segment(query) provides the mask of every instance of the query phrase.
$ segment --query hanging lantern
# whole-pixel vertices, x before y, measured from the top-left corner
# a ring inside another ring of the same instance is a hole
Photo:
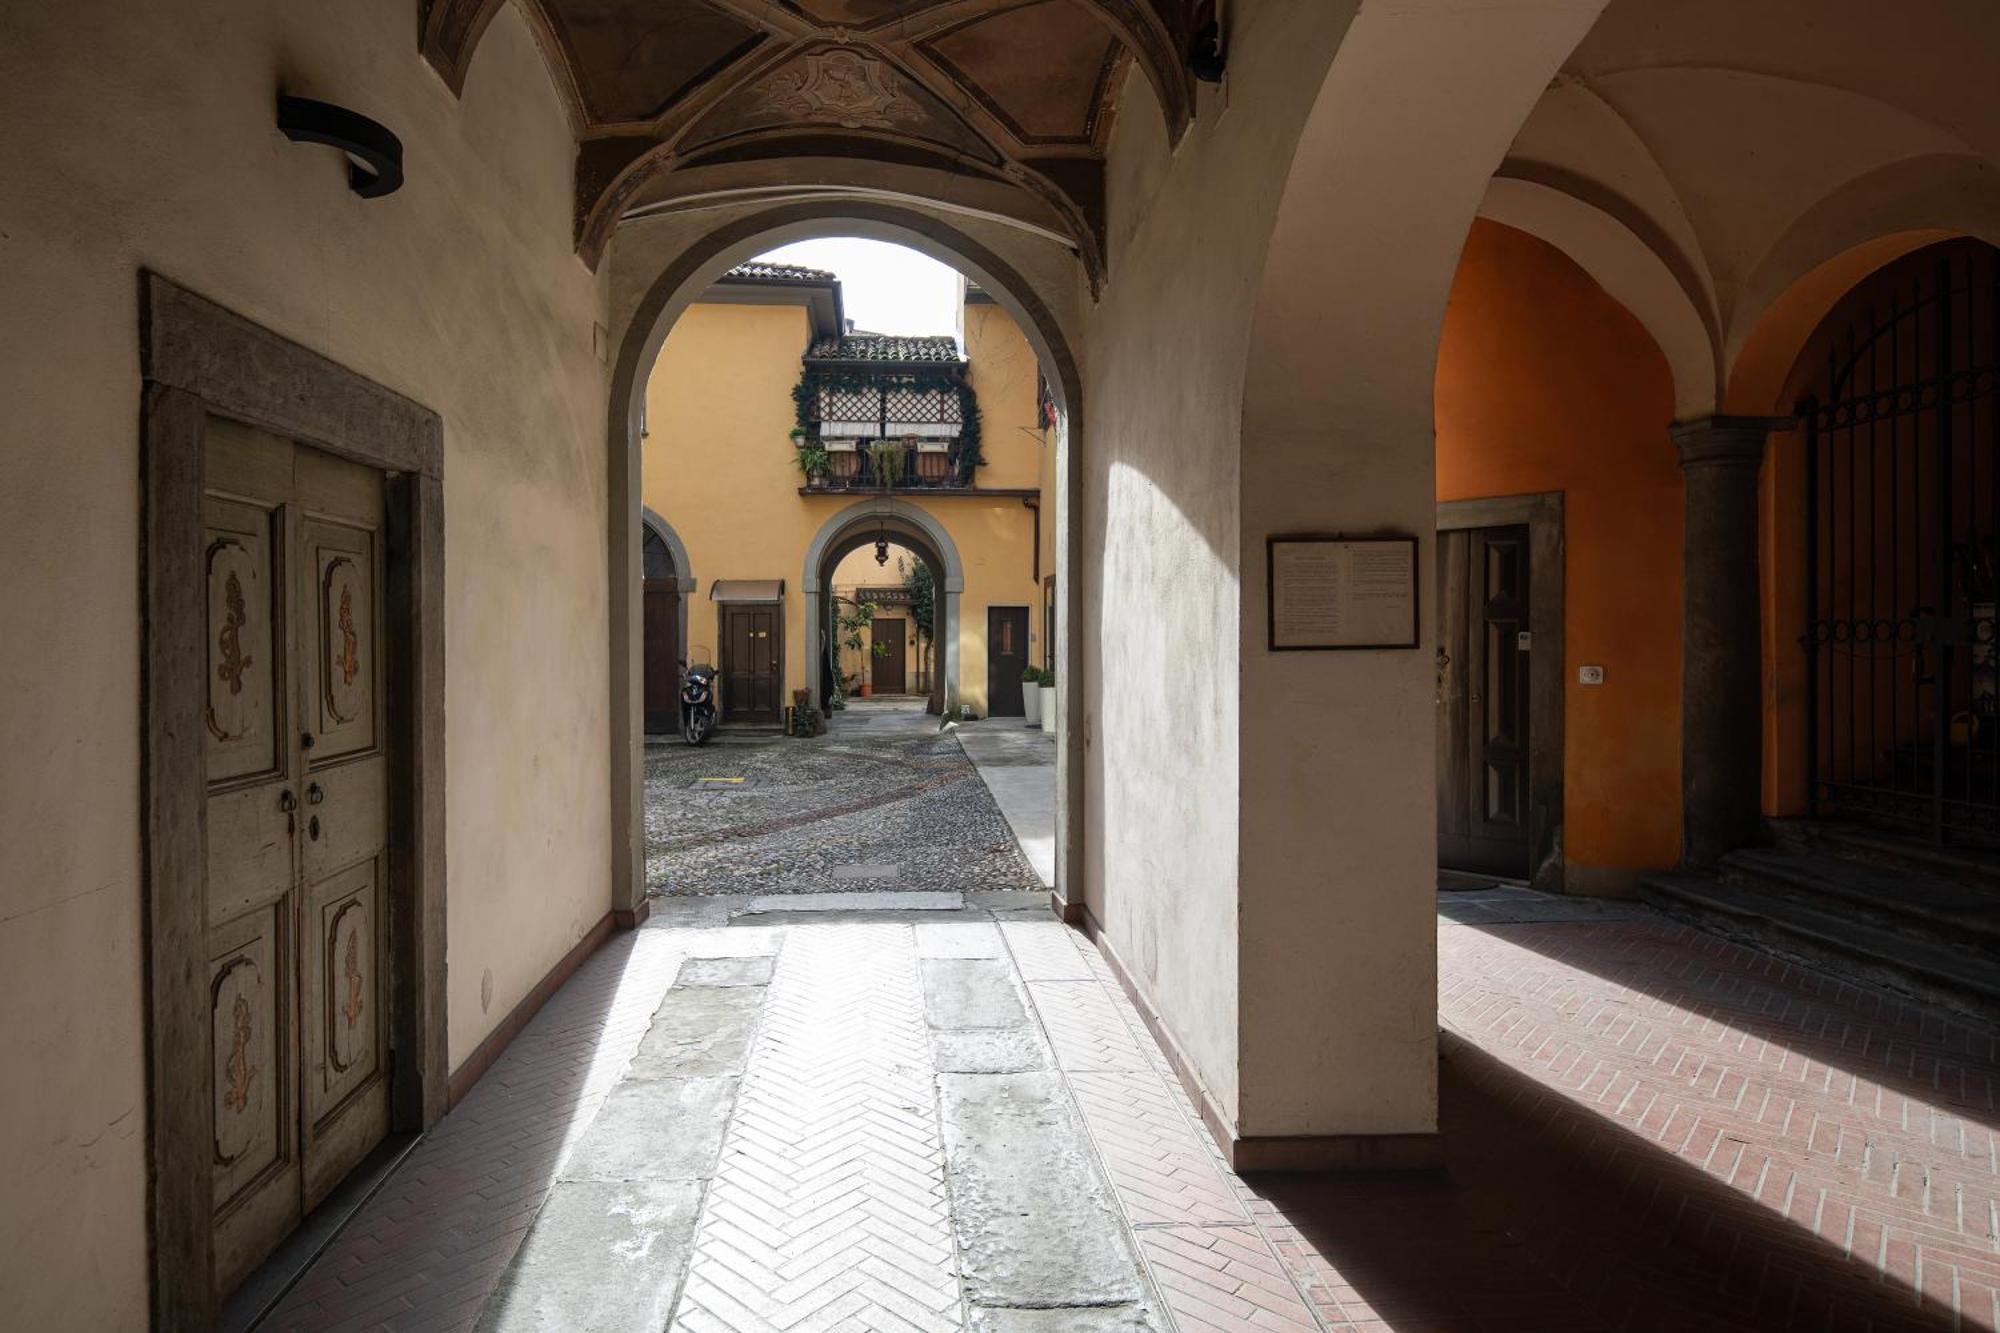
[[[875,544],[875,560],[879,566],[886,566],[889,558],[889,545],[886,539],[885,531],[878,525],[878,538]]]

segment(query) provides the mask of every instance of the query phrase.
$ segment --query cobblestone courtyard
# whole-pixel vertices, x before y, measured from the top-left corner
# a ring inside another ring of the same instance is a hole
[[[871,890],[985,891],[1041,888],[992,796],[958,742],[915,702],[858,701],[835,716],[827,736],[801,741],[770,734],[724,734],[698,749],[673,740],[646,746],[647,879],[652,893],[668,895],[804,893]]]

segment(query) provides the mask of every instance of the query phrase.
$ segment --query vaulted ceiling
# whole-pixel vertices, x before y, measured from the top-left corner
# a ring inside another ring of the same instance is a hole
[[[1103,154],[1113,94],[1129,61],[1142,69],[1175,138],[1188,122],[1192,95],[1184,68],[1189,0],[520,0],[549,52],[578,128],[577,219],[579,251],[594,264],[619,221],[634,209],[790,184],[889,189],[919,180],[959,202],[1000,212],[1065,237],[1094,270],[1101,260]],[[423,22],[423,52],[454,89],[461,87],[479,37],[502,0],[430,0]]]

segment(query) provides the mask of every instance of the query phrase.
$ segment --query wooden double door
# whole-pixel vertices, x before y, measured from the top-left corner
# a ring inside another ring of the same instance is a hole
[[[1437,774],[1438,857],[1441,867],[1521,878],[1531,874],[1529,752],[1530,696],[1530,529],[1526,524],[1438,532]]]
[[[214,421],[208,433],[204,506],[206,613],[206,898],[215,1277],[221,1292],[232,1288],[385,1136],[389,1122],[388,770],[383,653],[384,474],[228,422]]]
[[[723,722],[747,725],[778,725],[782,719],[782,605],[772,604],[724,604],[720,608],[723,647],[720,690]]]

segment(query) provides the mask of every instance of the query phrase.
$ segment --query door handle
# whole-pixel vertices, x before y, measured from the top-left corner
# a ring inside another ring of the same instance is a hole
[[[279,799],[279,808],[281,812],[290,813],[297,809],[297,800],[293,791],[288,788],[281,791]]]
[[[314,782],[308,786],[306,798],[309,804],[317,805],[322,803],[325,795],[323,789],[318,783]]]

